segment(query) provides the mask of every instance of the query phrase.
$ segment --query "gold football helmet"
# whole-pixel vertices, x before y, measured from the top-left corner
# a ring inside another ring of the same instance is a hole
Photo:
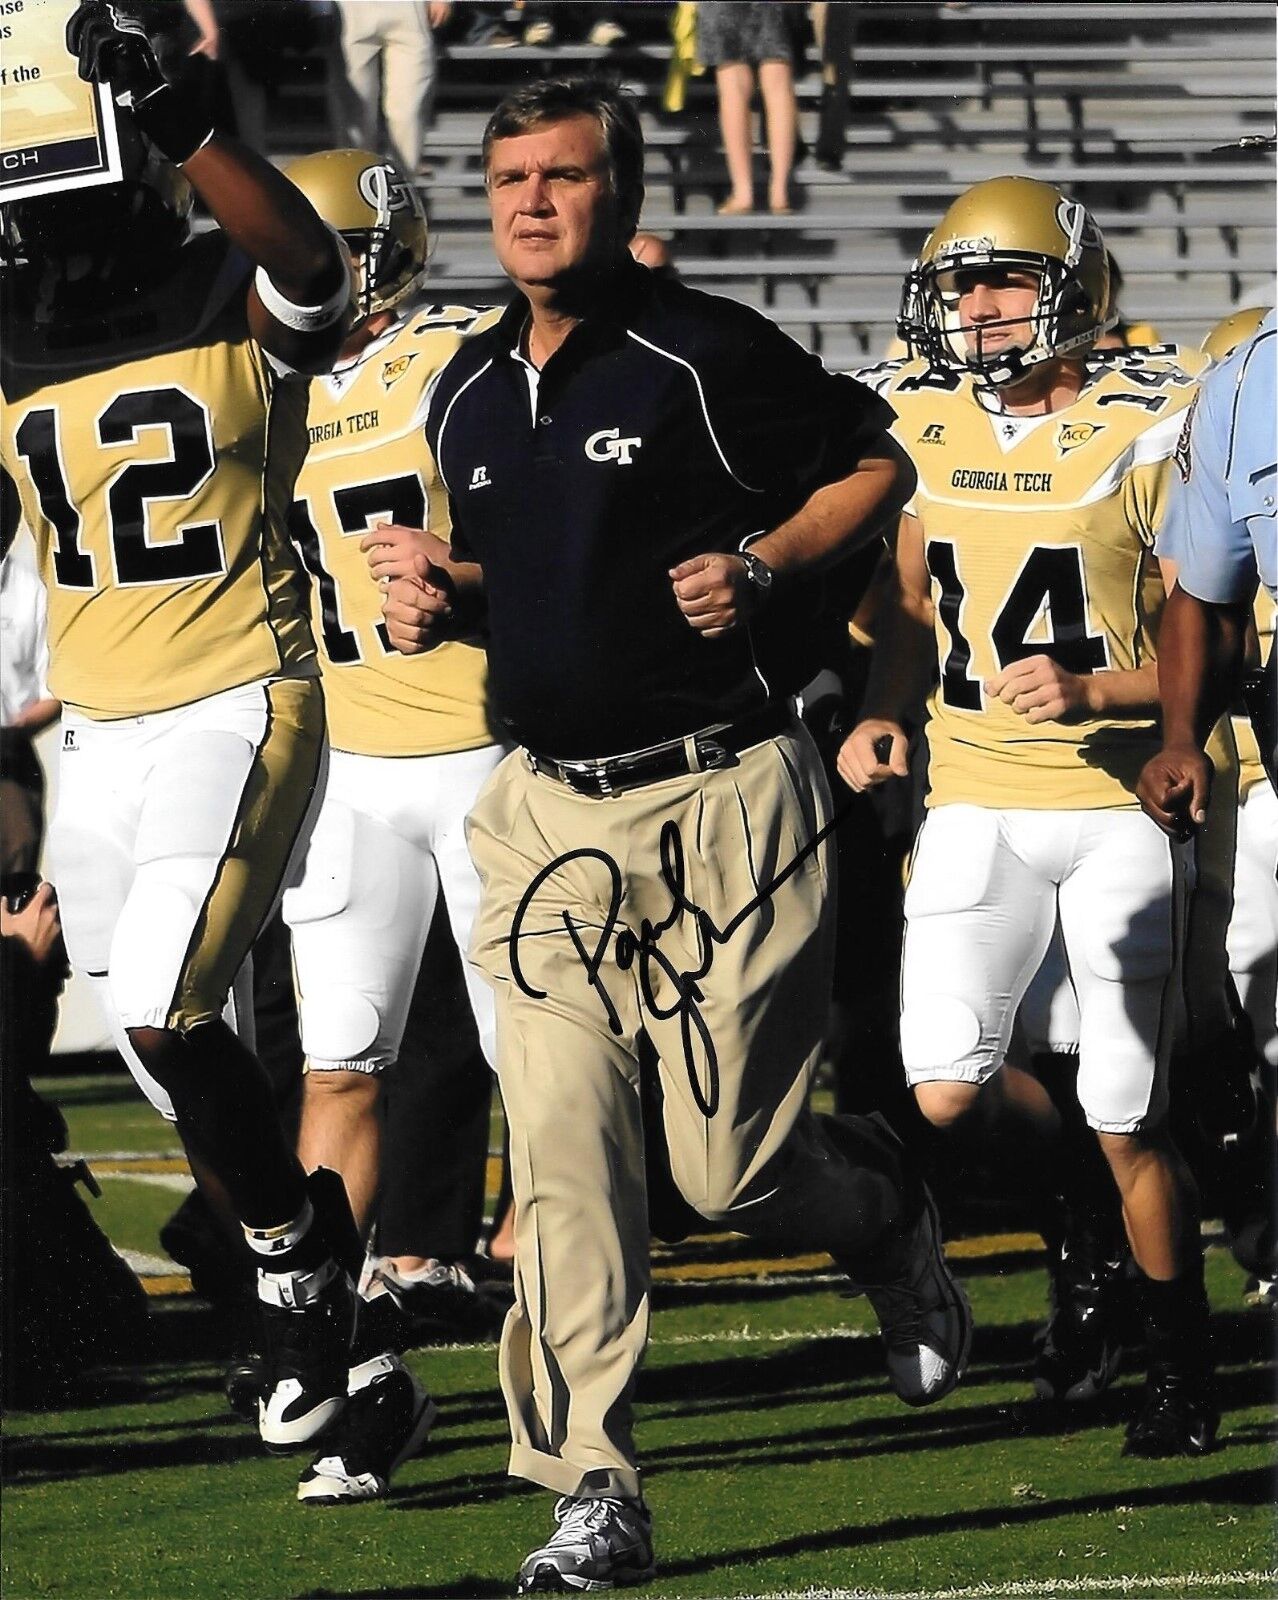
[[[1248,307],[1236,310],[1225,317],[1210,330],[1203,340],[1200,348],[1215,364],[1224,361],[1238,345],[1255,333],[1269,313],[1270,307]]]
[[[417,288],[425,274],[428,251],[428,231],[425,213],[418,193],[387,158],[363,149],[336,149],[302,157],[285,168],[285,175],[304,193],[322,219],[343,236],[352,255],[357,285],[357,305],[361,318],[396,306]]]
[[[997,388],[1018,382],[1034,364],[1085,350],[1117,319],[1109,310],[1109,276],[1105,245],[1097,225],[1084,206],[1043,181],[1010,175],[978,183],[956,199],[928,238],[905,281],[897,330],[915,353],[925,355],[934,365],[972,371],[982,384]],[[957,273],[991,267],[1028,271],[1039,277],[1038,301],[1031,318],[1032,336],[1027,345],[984,351],[981,327],[959,322]]]

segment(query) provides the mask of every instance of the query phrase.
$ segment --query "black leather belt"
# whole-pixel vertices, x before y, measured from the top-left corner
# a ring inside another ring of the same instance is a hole
[[[603,798],[670,778],[729,767],[738,753],[781,733],[794,723],[794,713],[788,702],[775,703],[733,722],[713,725],[677,740],[672,740],[640,750],[597,760],[560,761],[525,749],[525,758],[532,772],[557,780],[582,796]]]

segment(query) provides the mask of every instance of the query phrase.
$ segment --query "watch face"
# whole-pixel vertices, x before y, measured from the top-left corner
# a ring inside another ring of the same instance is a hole
[[[770,588],[773,578],[772,570],[757,556],[747,553],[743,555],[749,580],[762,590]]]

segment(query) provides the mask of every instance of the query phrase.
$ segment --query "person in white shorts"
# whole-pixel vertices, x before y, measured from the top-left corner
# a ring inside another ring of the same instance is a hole
[[[381,1175],[379,1101],[384,1072],[397,1061],[428,930],[441,895],[458,949],[467,949],[480,885],[466,846],[464,821],[480,788],[505,754],[488,724],[484,640],[460,621],[432,651],[410,660],[390,647],[381,618],[379,575],[404,549],[447,549],[448,502],[422,431],[432,381],[471,330],[493,320],[467,307],[428,307],[415,298],[428,258],[426,222],[418,194],[391,162],[371,150],[343,149],[303,157],[286,171],[348,246],[358,278],[358,316],[333,371],[310,382],[309,447],[289,513],[290,529],[311,578],[311,612],[319,647],[332,753],[328,785],[299,882],[284,896],[283,913],[292,937],[302,1043],[306,1061],[298,1152],[304,1166],[341,1172],[361,1231],[370,1228]],[[298,1484],[303,1503],[326,1504],[385,1495],[392,1470],[424,1442],[434,1410],[421,1385],[388,1348],[386,1327],[366,1307],[349,1377],[349,1406]],[[494,1059],[492,992],[466,962],[466,983],[484,1057]],[[366,1299],[402,1282],[393,1265],[364,1279]],[[277,1393],[267,1401],[268,1416],[288,1402]],[[420,1159],[429,1159],[432,1145],[423,1137]]]
[[[350,1215],[332,1182],[308,1182],[280,1125],[262,1066],[222,1018],[230,990],[302,847],[326,761],[322,692],[283,515],[304,447],[304,389],[279,380],[279,370],[317,372],[332,362],[350,315],[350,272],[344,249],[299,192],[254,152],[212,131],[196,106],[165,83],[145,31],[114,7],[88,0],[72,13],[65,38],[84,79],[109,85],[118,103],[123,179],[101,188],[35,197],[5,207],[6,294],[0,459],[33,535],[49,599],[50,691],[64,702],[60,796],[50,846],[70,960],[104,995],[118,1044],[152,1101],[175,1121],[195,1177],[213,1206],[240,1227],[256,1263],[271,1363],[278,1377],[304,1367],[315,1403],[296,1423],[300,1438],[319,1431],[343,1396],[353,1306]],[[222,227],[188,239],[194,187]]]
[[[857,790],[905,773],[906,737],[899,718],[936,670],[928,727],[930,793],[906,895],[901,1030],[903,1061],[921,1111],[936,1125],[998,1130],[1008,1159],[1048,1147],[1056,1116],[1041,1084],[1005,1061],[1014,1013],[1059,924],[1079,1012],[1078,1098],[1116,1179],[1139,1280],[1150,1349],[1149,1381],[1125,1448],[1139,1454],[1200,1453],[1212,1447],[1217,1422],[1208,1355],[1196,1188],[1167,1131],[1167,1056],[1183,889],[1183,855],[1140,811],[1133,788],[1143,762],[1156,746],[1153,634],[1164,588],[1152,551],[1173,452],[1194,382],[1173,363],[1137,352],[1087,356],[1107,320],[1108,272],[1101,234],[1084,207],[1042,182],[1010,176],[978,184],[956,200],[925,244],[906,285],[901,318],[919,355],[882,373],[879,386],[899,415],[893,432],[917,465],[918,489],[901,522],[896,545],[897,603],[880,646],[860,722],[840,752],[840,773]]]

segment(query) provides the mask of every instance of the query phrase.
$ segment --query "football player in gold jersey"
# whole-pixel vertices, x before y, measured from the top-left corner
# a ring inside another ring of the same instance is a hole
[[[323,703],[284,519],[304,441],[304,390],[277,384],[273,363],[310,373],[328,368],[350,317],[350,275],[344,249],[299,192],[255,153],[217,134],[164,82],[146,33],[125,7],[88,0],[71,15],[66,39],[83,79],[109,84],[118,105],[125,178],[116,185],[23,201],[5,210],[6,285],[0,458],[32,532],[49,598],[52,689],[65,703],[59,806],[50,842],[69,954],[105,998],[119,1046],[151,1100],[175,1121],[197,1179],[221,1211],[238,1219],[259,1267],[258,1284],[276,1376],[315,1401],[286,1417],[272,1442],[288,1448],[311,1437],[344,1404],[352,1293],[338,1258],[354,1235],[338,1184],[309,1183],[280,1126],[262,1067],[223,1019],[229,991],[287,875],[326,761]],[[222,227],[187,243],[193,188]]]
[[[384,1070],[396,1061],[435,904],[442,893],[456,944],[465,952],[480,892],[465,840],[464,823],[477,792],[505,753],[488,726],[485,653],[480,637],[456,630],[425,654],[407,658],[390,647],[381,618],[382,591],[369,569],[390,540],[416,529],[447,548],[448,501],[422,430],[431,383],[470,329],[494,320],[465,307],[424,307],[414,299],[426,266],[427,228],[419,197],[390,162],[369,150],[342,149],[305,156],[286,172],[350,248],[357,278],[359,314],[332,372],[309,384],[309,447],[290,508],[290,528],[311,576],[311,599],[332,747],[329,781],[299,882],[284,895],[283,909],[292,937],[303,1047],[307,1058],[298,1154],[306,1168],[329,1167],[342,1173],[361,1229],[371,1221],[379,1175],[379,1091]],[[302,1503],[325,1504],[384,1495],[392,1469],[424,1440],[434,1410],[420,1385],[377,1336],[378,1316],[367,1315],[349,1377],[350,1403],[298,1485]],[[492,1061],[494,1025],[491,990],[463,963],[482,1048]],[[377,1276],[365,1288],[377,1299]]]
[[[1009,1152],[1050,1148],[1057,1118],[1043,1086],[1004,1061],[1015,1011],[1059,921],[1080,1014],[1078,1097],[1117,1183],[1140,1284],[1152,1359],[1143,1406],[1127,1432],[1130,1453],[1199,1453],[1212,1447],[1217,1420],[1211,1389],[1196,1188],[1167,1131],[1166,1026],[1175,985],[1182,863],[1178,849],[1140,812],[1133,786],[1157,739],[1153,636],[1164,587],[1151,551],[1192,380],[1171,362],[1124,355],[1089,361],[1088,350],[1106,323],[1107,267],[1101,234],[1083,206],[1035,179],[1001,178],[977,185],[957,200],[928,239],[905,288],[902,329],[921,356],[880,377],[898,417],[893,432],[917,465],[918,487],[896,542],[897,603],[879,648],[861,720],[840,751],[840,773],[858,791],[906,773],[904,712],[936,671],[927,726],[930,790],[906,896],[901,1029],[903,1059],[921,1111],[937,1126],[999,1131]]]

